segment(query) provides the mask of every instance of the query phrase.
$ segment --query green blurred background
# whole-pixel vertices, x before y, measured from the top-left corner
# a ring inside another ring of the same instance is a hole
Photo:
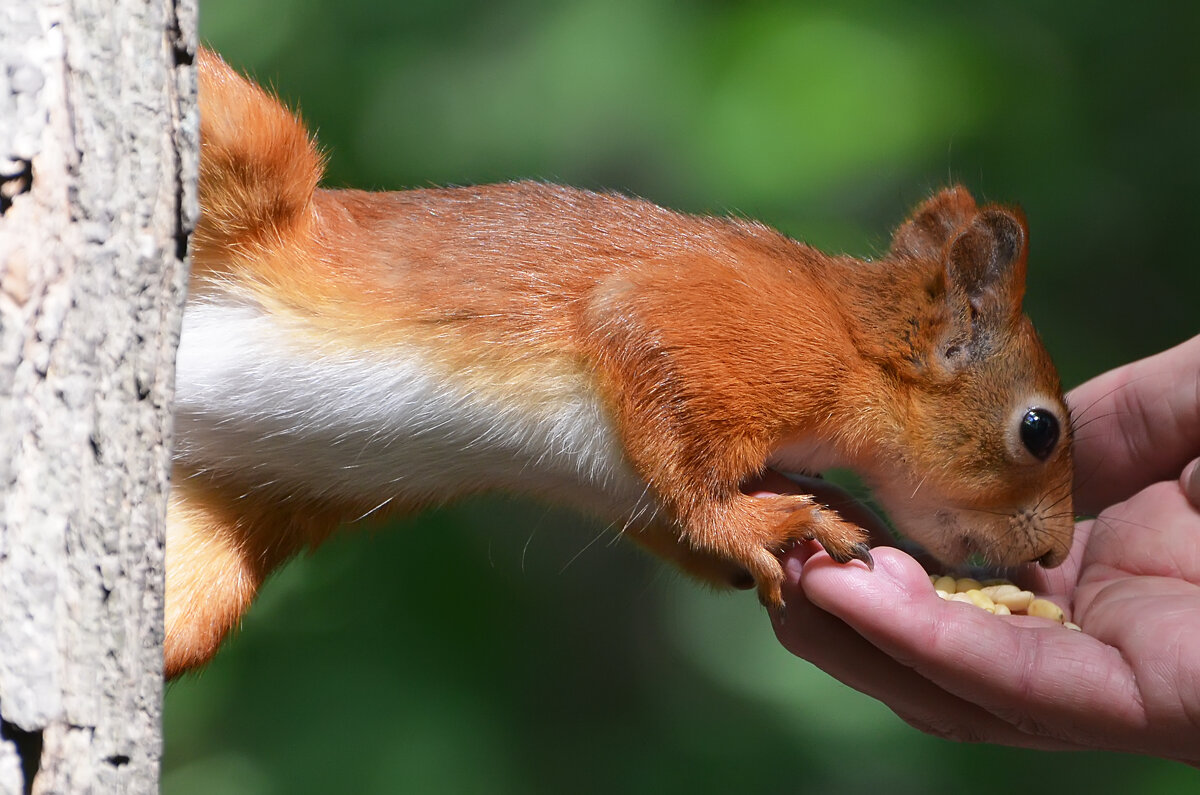
[[[652,0],[482,2],[478,0],[202,0],[201,36],[231,61],[300,106],[331,155],[329,184],[386,189],[531,177],[634,193],[681,210],[752,215],[819,247],[867,256],[884,251],[891,228],[933,188],[961,180],[979,197],[1023,205],[1030,219],[1032,254],[1027,305],[1069,384],[1187,338],[1197,330],[1194,244],[1200,180],[1200,62],[1195,55],[1200,6],[1173,4],[1167,13],[1121,3],[672,2]],[[165,793],[361,793],[922,792],[970,787],[1015,792],[1196,792],[1200,777],[1176,764],[1110,754],[1055,754],[952,744],[921,735],[880,706],[781,650],[752,594],[709,594],[572,515],[494,498],[452,506],[376,534],[347,534],[289,567],[269,583],[238,635],[202,674],[169,687],[166,705]]]

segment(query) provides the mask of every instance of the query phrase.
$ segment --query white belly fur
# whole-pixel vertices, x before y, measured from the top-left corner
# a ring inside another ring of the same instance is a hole
[[[626,462],[611,419],[589,384],[588,374],[558,368],[552,376],[520,386],[520,400],[503,400],[502,389],[473,389],[440,368],[416,345],[389,345],[386,353],[339,344],[301,348],[282,320],[251,303],[222,300],[188,304],[177,361],[176,410],[177,458],[194,471],[219,473],[252,487],[276,492],[346,497],[367,502],[411,502],[440,501],[466,493],[495,490],[564,495],[619,518],[649,508],[646,486]]]

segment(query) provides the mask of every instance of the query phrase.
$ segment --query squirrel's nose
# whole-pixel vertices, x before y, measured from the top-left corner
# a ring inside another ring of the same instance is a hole
[[[1053,547],[1032,561],[1048,569],[1054,568],[1061,564],[1066,558],[1069,550],[1057,547]]]

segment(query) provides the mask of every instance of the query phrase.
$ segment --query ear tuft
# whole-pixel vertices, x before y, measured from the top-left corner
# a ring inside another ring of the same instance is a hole
[[[941,261],[946,246],[961,228],[971,221],[977,212],[976,203],[967,190],[961,186],[952,186],[937,193],[918,207],[906,222],[897,229],[893,236],[890,251],[891,256]]]

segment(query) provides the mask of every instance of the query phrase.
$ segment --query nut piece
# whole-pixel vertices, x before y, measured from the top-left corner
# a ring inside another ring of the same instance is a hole
[[[990,612],[994,612],[996,605],[993,601],[979,589],[972,589],[965,591],[965,594],[972,603]]]
[[[1051,619],[1077,631],[1082,631],[1078,625],[1065,620],[1065,613],[1058,605],[1049,600],[1037,597],[1033,592],[1021,589],[1013,583],[1006,580],[988,580],[983,584],[970,577],[956,578],[947,575],[930,574],[930,580],[940,598],[972,604],[997,615],[1007,615],[1022,614]]]
[[[1057,605],[1049,600],[1038,598],[1034,598],[1029,604],[1026,612],[1028,615],[1051,619],[1060,623],[1065,621],[1064,611]]]
[[[994,600],[998,599],[1005,595],[1020,593],[1021,591],[1015,584],[1007,583],[994,583],[985,586],[980,590]]]
[[[1016,613],[1027,612],[1030,605],[1035,599],[1035,595],[1030,591],[1020,590],[1013,586],[1013,591],[1000,594],[992,597],[997,603],[1006,605],[1012,612]]]
[[[956,582],[955,578],[945,575],[937,578],[934,582],[935,590],[941,591],[949,594],[953,594],[957,592]]]
[[[960,592],[966,592],[972,590],[979,590],[983,587],[981,583],[973,578],[964,577],[956,579],[956,589]]]

